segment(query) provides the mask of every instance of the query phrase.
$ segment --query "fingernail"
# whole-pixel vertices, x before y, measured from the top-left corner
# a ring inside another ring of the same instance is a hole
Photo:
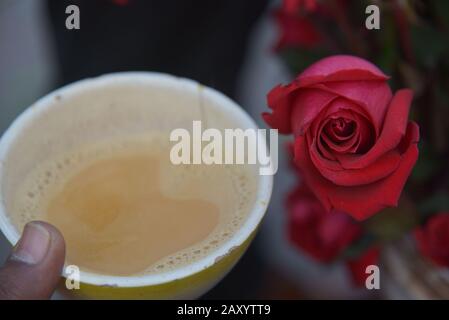
[[[50,234],[43,226],[38,223],[30,222],[25,226],[23,234],[16,247],[15,247],[11,256],[11,259],[23,262],[29,264],[33,265],[37,264],[42,261],[46,254],[50,243]]]

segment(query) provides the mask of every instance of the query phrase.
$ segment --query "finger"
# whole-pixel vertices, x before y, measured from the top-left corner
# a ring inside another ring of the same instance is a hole
[[[64,240],[60,232],[54,227],[44,222],[33,221],[27,224],[24,229],[22,236],[3,268],[0,269],[0,299],[48,299],[52,294],[58,284],[60,279],[65,257],[65,245]]]

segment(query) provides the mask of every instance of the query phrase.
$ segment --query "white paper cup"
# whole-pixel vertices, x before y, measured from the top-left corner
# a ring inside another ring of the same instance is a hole
[[[53,155],[64,152],[80,144],[108,139],[127,133],[141,133],[151,130],[168,133],[175,128],[191,128],[193,120],[207,119],[207,126],[219,129],[230,128],[257,129],[256,124],[236,103],[217,91],[203,86],[191,80],[158,73],[144,72],[125,72],[106,75],[73,83],[55,91],[40,99],[21,114],[13,123],[0,140],[0,228],[11,244],[16,245],[21,233],[13,224],[9,216],[12,200],[20,183],[36,165],[45,161]],[[81,282],[79,290],[71,290],[70,292],[81,297],[100,298],[196,298],[211,288],[229,271],[242,255],[253,237],[264,215],[270,198],[272,187],[272,176],[259,174],[255,167],[256,185],[257,189],[256,196],[246,220],[233,236],[217,249],[199,260],[173,270],[160,273],[129,276],[109,276],[81,270],[80,277]],[[108,95],[100,95],[96,100],[95,93],[108,90]],[[114,94],[113,88],[120,88],[121,93]],[[258,145],[266,149],[266,143]]]

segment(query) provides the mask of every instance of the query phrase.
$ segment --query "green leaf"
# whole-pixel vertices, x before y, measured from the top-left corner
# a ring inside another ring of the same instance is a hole
[[[436,67],[438,62],[443,56],[445,52],[448,48],[448,40],[447,36],[443,34],[438,30],[427,25],[414,25],[411,29],[413,48],[416,57],[420,64],[424,66],[429,68]]]
[[[416,163],[411,175],[410,180],[417,183],[423,183],[427,181],[431,178],[438,172],[441,165],[441,160],[433,151],[430,147],[425,141],[421,140],[419,146],[420,154],[417,163]]]
[[[390,15],[386,15],[382,23],[385,27],[382,28],[382,32],[379,33],[377,41],[383,46],[373,57],[375,59],[376,65],[378,65],[382,71],[389,75],[392,75],[395,68],[398,58],[398,54],[397,41],[394,23]]]
[[[426,216],[442,211],[449,211],[449,194],[446,192],[441,192],[437,193],[427,199],[418,206],[418,209],[422,215]]]
[[[443,22],[447,29],[448,27],[449,29],[449,1],[445,0],[434,0],[432,1],[434,14]]]
[[[309,50],[294,48],[288,48],[283,50],[281,54],[289,69],[294,75],[296,75],[301,72],[313,63],[326,56],[328,54],[323,50]]]
[[[400,237],[405,233],[411,230],[415,226],[419,224],[419,221],[415,206],[412,202],[403,197],[398,208],[388,208],[383,210],[369,219],[365,223],[365,228],[381,242],[388,242],[396,239]]]
[[[435,93],[437,98],[437,100],[441,106],[448,108],[449,108],[449,94],[445,88],[443,88],[443,83],[438,83],[438,84],[435,89]]]
[[[360,257],[364,252],[376,243],[376,238],[373,234],[366,233],[357,241],[352,244],[347,248],[344,251],[339,258],[344,260],[353,259]]]

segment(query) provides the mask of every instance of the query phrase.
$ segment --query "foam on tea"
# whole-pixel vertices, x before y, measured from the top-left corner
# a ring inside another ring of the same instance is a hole
[[[13,220],[20,229],[30,220],[45,220],[57,226],[63,234],[67,244],[67,262],[93,272],[115,275],[127,275],[143,273],[156,273],[179,267],[200,259],[227,241],[243,223],[255,196],[255,178],[244,165],[174,165],[170,163],[168,136],[159,134],[142,134],[137,136],[130,136],[83,146],[57,156],[37,166],[20,185],[13,204]]]

